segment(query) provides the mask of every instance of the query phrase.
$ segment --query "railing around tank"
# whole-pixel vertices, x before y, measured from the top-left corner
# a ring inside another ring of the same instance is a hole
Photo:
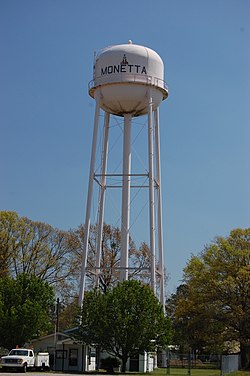
[[[165,81],[164,80],[159,78],[141,74],[135,74],[123,73],[121,74],[111,74],[107,76],[101,76],[97,77],[89,82],[88,86],[89,90],[101,85],[113,83],[141,83],[146,85],[150,85],[161,88],[168,92],[168,87]]]

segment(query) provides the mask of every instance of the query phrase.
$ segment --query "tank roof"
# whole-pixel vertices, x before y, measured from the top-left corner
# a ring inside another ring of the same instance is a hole
[[[147,94],[150,87],[154,92],[154,108],[158,107],[161,101],[168,97],[168,89],[164,79],[164,65],[160,56],[153,50],[147,47],[135,44],[130,41],[128,43],[108,46],[99,51],[95,58],[93,79],[89,85],[89,95],[93,98],[95,98],[96,93],[101,91],[101,107],[106,111],[116,114],[128,113],[133,112],[139,116],[147,111]]]

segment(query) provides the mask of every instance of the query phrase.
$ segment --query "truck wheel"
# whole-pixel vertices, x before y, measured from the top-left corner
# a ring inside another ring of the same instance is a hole
[[[27,365],[26,362],[23,366],[23,371],[22,369],[23,373],[25,373],[27,372]]]

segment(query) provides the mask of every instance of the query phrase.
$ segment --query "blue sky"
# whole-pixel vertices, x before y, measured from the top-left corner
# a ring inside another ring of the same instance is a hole
[[[93,52],[109,45],[125,43],[130,39],[135,43],[147,46],[158,52],[165,64],[165,78],[169,87],[169,98],[160,107],[164,239],[166,268],[170,274],[169,292],[179,285],[183,268],[192,253],[196,254],[217,235],[226,236],[232,228],[249,227],[250,199],[250,19],[250,2],[246,0],[190,0],[126,1],[105,0],[0,0],[0,44],[1,48],[0,69],[0,210],[13,210],[34,220],[43,221],[61,229],[74,228],[84,222],[94,113],[94,101],[88,95],[87,85],[92,78]],[[138,233],[139,239],[144,239],[144,234]]]

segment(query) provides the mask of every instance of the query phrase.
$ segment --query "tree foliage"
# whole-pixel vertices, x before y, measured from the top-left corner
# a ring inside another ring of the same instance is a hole
[[[53,285],[58,296],[67,304],[72,302],[79,291],[79,284],[83,252],[84,234],[84,226],[82,225],[76,229],[72,229],[68,231],[62,231],[42,222],[36,222],[24,217],[20,217],[16,212],[1,211],[0,214],[0,277],[9,276],[16,277],[21,274],[34,275],[43,280],[48,282]],[[104,291],[108,288],[117,284],[119,277],[120,256],[121,242],[121,232],[119,228],[104,223],[102,239],[101,262],[98,281],[100,289]],[[138,249],[130,238],[129,247],[129,278],[141,280],[148,284],[150,277],[149,269],[150,263],[150,254],[148,246],[143,242]],[[97,226],[91,226],[88,249],[87,282],[89,288],[93,288],[96,284],[96,271],[95,267],[97,232]]]
[[[184,270],[184,284],[169,301],[168,310],[174,319],[177,332],[179,331],[179,337],[185,338],[187,342],[193,349],[217,351],[230,351],[230,347],[237,342],[239,343],[242,357],[242,366],[249,367],[250,353],[250,229],[234,229],[227,238],[218,237],[197,256],[192,256]]]
[[[15,278],[20,275],[25,274],[36,277],[53,285],[58,291],[66,287],[66,278],[70,283],[70,277],[72,270],[71,250],[68,247],[68,233],[54,228],[46,223],[36,222],[24,217],[19,217],[17,213],[2,211],[0,214],[0,277],[9,276]]]
[[[17,213],[8,211],[0,211],[0,278],[10,277],[15,279],[21,275],[35,276],[53,286],[56,296],[60,299],[61,307],[59,325],[65,329],[75,324],[75,317],[77,296],[79,292],[79,285],[83,252],[84,232],[83,224],[77,228],[66,231],[62,231],[42,222],[36,222],[24,217],[20,217]],[[99,271],[98,276],[99,288],[104,292],[117,284],[119,280],[120,266],[121,232],[119,228],[104,223],[102,238],[101,261],[100,270],[95,269],[97,230],[97,226],[91,226],[88,249],[88,262],[86,270],[87,276],[87,287],[91,289],[96,286],[97,278],[97,271]],[[140,280],[147,284],[150,280],[150,251],[145,241],[137,248],[131,238],[129,244],[129,278]]]
[[[34,276],[32,278],[25,274],[21,275],[18,275],[16,279],[8,277],[0,278],[0,346],[10,349],[17,345],[22,346],[31,339],[47,332],[51,327],[53,318],[51,314],[54,308],[54,295],[53,288],[49,284]]]
[[[120,228],[104,223],[102,236],[101,251],[100,270],[98,270],[99,281],[99,287],[102,291],[106,291],[107,289],[116,285],[119,280],[119,276],[121,241],[121,233]],[[130,269],[128,278],[139,280],[145,283],[149,283],[150,279],[150,253],[148,245],[144,242],[141,243],[138,248],[130,237],[129,243],[128,260]],[[80,274],[81,261],[83,253],[84,233],[84,226],[80,225],[77,229],[70,231],[69,242],[69,248],[71,249],[75,256],[73,269],[76,275]],[[90,227],[90,232],[88,248],[87,281],[89,288],[93,288],[96,284],[96,272],[95,267],[97,235],[97,225]],[[168,281],[166,276],[165,283]]]
[[[5,277],[7,276],[15,278],[24,273],[30,276],[34,275],[53,286],[58,296],[68,303],[73,299],[78,292],[78,288],[80,276],[80,267],[81,261],[76,256],[74,247],[72,247],[72,231],[62,231],[42,222],[36,222],[24,217],[20,217],[17,213],[8,211],[0,211],[0,277]]]
[[[80,312],[80,308],[78,304],[78,296],[77,296],[73,299],[69,301],[64,302],[59,302],[58,317],[58,329],[60,332],[65,330],[71,328],[78,326],[79,322]]]
[[[97,344],[109,353],[121,359],[123,372],[125,369],[126,363],[128,358],[145,351],[153,351],[159,346],[164,348],[170,342],[171,332],[169,320],[164,315],[163,308],[149,286],[135,280],[131,280],[120,283],[112,289],[108,290],[104,293],[96,289],[86,293],[82,310],[82,321],[78,336],[83,342],[91,344]]]

